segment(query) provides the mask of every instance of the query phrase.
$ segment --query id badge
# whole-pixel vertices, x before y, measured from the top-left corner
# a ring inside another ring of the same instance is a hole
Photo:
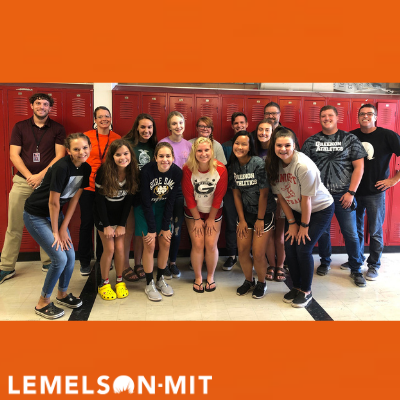
[[[40,162],[40,153],[33,153],[33,162]]]

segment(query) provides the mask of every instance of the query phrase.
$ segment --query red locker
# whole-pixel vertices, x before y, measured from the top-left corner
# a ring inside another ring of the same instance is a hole
[[[251,132],[255,130],[259,122],[264,119],[264,109],[265,105],[271,101],[271,97],[250,97],[246,98],[246,104],[245,113],[248,119],[249,126],[247,131]]]
[[[221,134],[221,138],[220,142],[223,143],[231,139],[234,135],[231,122],[231,117],[234,112],[244,112],[244,108],[245,100],[243,96],[237,96],[235,97],[222,95],[222,113]]]
[[[280,123],[284,126],[294,131],[298,139],[300,146],[303,144],[301,128],[300,122],[301,120],[301,98],[295,98],[279,97],[279,103],[281,111]]]
[[[303,112],[302,137],[302,144],[308,138],[321,131],[320,114],[320,110],[325,104],[325,99],[305,99],[303,107],[304,111]],[[286,126],[285,124],[282,125]]]
[[[334,214],[331,223],[330,232],[331,242],[331,246],[344,246],[344,240],[337,220],[335,215]]]
[[[142,94],[142,112],[150,114],[153,118],[156,124],[157,132],[157,139],[159,140],[165,137],[169,136],[169,131],[167,128],[167,110],[166,106],[167,102],[167,95],[163,93],[149,93],[145,92],[147,93]]]
[[[130,92],[131,93],[122,94],[118,92],[113,92],[113,113],[112,117],[113,125],[113,130],[120,135],[124,136],[131,130],[133,125],[136,118],[140,113],[140,93],[136,93]]]
[[[363,100],[352,100],[351,122],[350,126],[350,130],[358,129],[360,126],[359,127],[358,116],[358,112],[361,106],[365,104],[371,104],[375,105],[375,101],[372,99],[367,99]]]
[[[397,107],[397,103],[393,102],[378,102],[376,106],[378,111],[377,126],[395,131],[396,131],[396,125]]]
[[[196,104],[195,111],[195,125],[199,118],[207,116],[212,119],[214,125],[213,136],[216,141],[221,142],[221,123],[219,109],[219,96],[205,96],[201,95],[201,96],[196,95],[195,104]]]
[[[67,135],[78,132],[84,132],[92,129],[94,119],[93,117],[93,113],[92,92],[86,91],[80,91],[76,90],[72,91],[68,90],[65,94],[65,103],[63,108],[63,112],[65,116],[64,121],[64,125]]]
[[[328,105],[332,105],[333,106],[337,109],[338,113],[338,129],[349,132],[348,131],[351,129],[350,124],[350,100],[342,99],[328,99]]]
[[[168,109],[168,113],[174,111],[178,111],[184,116],[185,120],[185,127],[184,138],[187,140],[196,137],[195,125],[194,116],[194,109],[193,111],[194,104],[194,96],[190,95],[170,94],[169,96]]]

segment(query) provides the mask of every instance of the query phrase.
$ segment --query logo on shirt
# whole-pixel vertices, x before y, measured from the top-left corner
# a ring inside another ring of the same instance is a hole
[[[252,186],[257,184],[257,179],[255,179],[255,174],[253,173],[238,174],[234,173],[234,177],[236,184],[238,187],[245,186]]]
[[[374,156],[374,148],[371,143],[367,142],[362,142],[362,144],[364,148],[367,153],[368,154],[367,159],[370,160],[374,159],[373,154]]]
[[[142,166],[150,162],[150,155],[148,154],[148,150],[143,150],[139,149],[139,158],[138,160],[140,165],[142,165]]]
[[[287,182],[282,189],[282,191],[286,191],[288,194],[289,195],[283,197],[287,198],[290,198],[295,196],[295,192],[291,189],[290,182]]]
[[[202,195],[207,195],[213,192],[215,188],[215,179],[212,179],[212,181],[207,180],[205,181],[201,181],[195,180],[194,183],[194,190],[197,194]]]
[[[317,152],[322,151],[326,152],[327,151],[343,151],[343,149],[342,142],[320,142],[318,141],[314,144],[316,144],[316,150]]]

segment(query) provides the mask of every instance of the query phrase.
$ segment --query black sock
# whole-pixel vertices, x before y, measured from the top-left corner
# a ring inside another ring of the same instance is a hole
[[[164,273],[164,269],[162,269],[158,268],[157,271],[157,276],[156,280],[158,281]]]
[[[147,285],[149,285],[153,279],[153,272],[149,273],[145,273]]]

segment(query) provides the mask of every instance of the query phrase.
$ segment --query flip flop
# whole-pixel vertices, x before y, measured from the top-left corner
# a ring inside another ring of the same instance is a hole
[[[205,291],[207,292],[211,292],[215,291],[216,287],[217,286],[215,286],[212,288],[209,287],[214,284],[215,285],[215,281],[211,283],[210,284],[207,280],[206,282],[206,286]],[[208,288],[207,290],[207,286],[208,284]]]
[[[204,289],[202,281],[200,284],[197,284],[194,279],[193,284],[193,290],[198,293],[204,293]],[[197,288],[195,287],[196,285],[197,287]]]

